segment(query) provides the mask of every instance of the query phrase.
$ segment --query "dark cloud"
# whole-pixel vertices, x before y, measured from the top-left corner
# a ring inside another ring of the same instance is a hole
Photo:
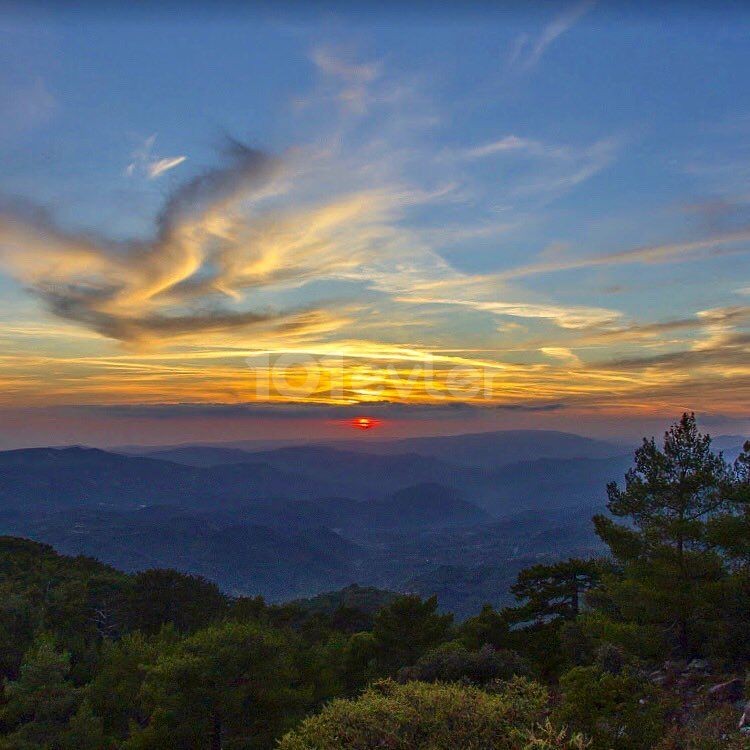
[[[123,341],[140,341],[152,338],[160,339],[194,333],[198,331],[206,332],[245,328],[265,323],[271,323],[283,317],[287,330],[302,329],[310,322],[306,317],[289,321],[289,313],[281,314],[270,312],[236,312],[220,309],[198,311],[176,315],[155,314],[139,316],[125,316],[99,311],[93,303],[102,294],[102,290],[77,289],[69,288],[65,290],[46,290],[44,295],[51,311],[58,317],[83,324],[105,336]]]
[[[88,412],[112,418],[135,418],[172,419],[207,417],[229,419],[261,418],[266,419],[345,419],[365,414],[385,419],[458,418],[498,409],[516,412],[545,412],[567,408],[564,403],[544,404],[479,405],[459,402],[447,404],[418,404],[414,405],[388,402],[365,403],[337,406],[296,402],[280,404],[253,403],[232,404],[210,403],[146,404],[124,405],[88,405],[60,407],[62,411],[77,413]]]
[[[513,404],[499,405],[494,408],[500,410],[522,412],[545,412],[558,411],[569,407],[567,404],[560,402],[556,402],[552,403],[530,404]]]
[[[175,188],[167,198],[157,220],[154,239],[147,241],[118,242],[98,235],[68,232],[59,227],[48,210],[20,199],[6,198],[0,202],[0,243],[32,293],[42,300],[56,317],[82,324],[104,336],[131,343],[198,333],[243,328],[280,322],[291,332],[304,327],[321,311],[309,310],[235,310],[211,298],[222,298],[211,275],[212,244],[221,241],[199,223],[212,209],[218,209],[243,191],[252,190],[267,182],[279,165],[277,159],[232,139],[225,140],[222,165],[208,169]],[[199,222],[196,229],[191,224],[187,241],[178,230],[192,220]],[[206,242],[199,252],[192,246]]]
[[[645,357],[626,358],[610,361],[602,366],[617,369],[638,369],[657,366],[686,367],[700,367],[716,365],[742,365],[746,366],[750,357],[748,350],[750,343],[750,333],[737,333],[727,335],[719,345],[696,349],[684,350]]]
[[[235,194],[239,190],[254,182],[260,183],[271,176],[278,162],[262,151],[249,147],[235,139],[227,138],[223,150],[225,162],[222,166],[209,169],[177,187],[167,199],[157,219],[160,237],[167,238],[178,223],[187,216],[204,212],[217,202],[221,202]]]
[[[739,305],[708,310],[688,318],[680,318],[650,323],[633,323],[629,325],[615,328],[611,327],[592,326],[584,330],[583,342],[634,341],[652,338],[661,334],[679,331],[689,331],[719,325],[727,326],[733,324],[742,323],[750,319],[750,307]]]

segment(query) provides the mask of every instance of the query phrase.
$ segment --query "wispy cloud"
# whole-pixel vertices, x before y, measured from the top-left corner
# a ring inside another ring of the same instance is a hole
[[[508,192],[511,197],[543,196],[563,192],[584,182],[597,174],[614,162],[623,145],[622,139],[615,137],[604,138],[587,145],[577,147],[544,142],[540,140],[509,134],[494,141],[466,149],[459,155],[463,158],[472,161],[481,159],[502,158],[526,161],[535,167],[518,178]]]
[[[3,358],[3,399],[60,403],[65,399],[89,403],[168,401],[246,402],[254,378],[247,361],[264,356],[310,357],[317,362],[322,386],[308,399],[337,404],[384,401],[469,403],[472,395],[448,387],[452,370],[489,372],[485,404],[513,412],[563,408],[645,408],[645,393],[670,408],[698,394],[719,410],[730,400],[727,390],[750,404],[750,388],[745,382],[747,307],[726,304],[695,312],[665,305],[667,320],[632,320],[640,279],[626,279],[616,303],[624,309],[610,309],[584,291],[609,283],[605,269],[631,265],[678,263],[746,252],[750,241],[747,228],[696,235],[679,230],[684,240],[631,246],[615,251],[578,244],[559,225],[552,236],[536,227],[556,223],[554,199],[611,165],[627,144],[611,135],[581,143],[557,142],[511,130],[490,141],[445,151],[429,136],[429,110],[384,65],[321,48],[311,53],[317,82],[308,107],[293,111],[305,136],[277,157],[230,140],[214,166],[185,181],[171,180],[150,235],[130,239],[76,231],[39,209],[8,204],[0,213],[0,265],[54,315],[48,334],[15,323],[0,330],[17,351]],[[149,179],[165,174],[185,158],[155,156],[153,137],[133,160],[133,172]],[[522,50],[526,60],[537,60],[568,26],[561,22]],[[328,361],[344,360],[341,392],[334,398],[325,393]],[[432,387],[410,377],[418,365],[436,372]],[[75,343],[54,332],[74,327],[80,334]],[[571,24],[591,5],[586,4],[566,17]],[[569,271],[577,273],[549,280],[535,277]],[[481,175],[497,171],[503,178],[486,181]]]
[[[188,157],[183,155],[171,157],[158,157],[153,154],[153,148],[156,141],[157,135],[153,134],[146,139],[131,155],[132,160],[125,169],[125,174],[130,177],[141,175],[150,179],[154,179],[185,162]]]
[[[580,366],[581,365],[581,361],[579,357],[567,347],[551,346],[541,347],[540,352],[545,355],[554,359],[560,360],[567,363]]]
[[[345,109],[356,114],[364,114],[370,106],[370,97],[369,86],[381,76],[383,66],[378,62],[359,63],[348,60],[341,54],[326,46],[320,46],[313,49],[310,56],[312,61],[322,76],[333,80],[338,85],[333,96]]]
[[[348,62],[328,47],[321,46],[314,49],[311,54],[311,58],[319,70],[329,75],[335,76],[351,83],[360,85],[368,83],[376,79],[381,73],[381,65],[376,62],[362,63]]]
[[[434,297],[416,294],[399,296],[396,300],[414,304],[468,307],[478,311],[487,312],[502,316],[531,319],[541,319],[549,321],[563,328],[576,329],[613,322],[622,314],[617,311],[581,305],[567,306],[526,302],[507,302],[476,299],[464,299],[434,296]],[[446,284],[440,284],[444,289]]]
[[[477,158],[481,158],[501,153],[520,151],[525,151],[536,154],[545,153],[546,149],[537,141],[519,137],[514,135],[507,135],[495,141],[483,145],[468,149],[463,153],[466,157],[472,159]]]
[[[510,57],[510,64],[525,70],[529,70],[537,65],[549,47],[558,39],[567,32],[585,15],[596,5],[596,0],[583,0],[572,5],[557,15],[535,36],[524,34],[517,36]]]
[[[516,279],[528,276],[586,268],[632,264],[654,264],[687,261],[701,257],[725,255],[737,253],[747,253],[750,240],[750,228],[738,231],[720,234],[696,240],[643,246],[616,252],[566,258],[561,257],[517,267],[498,275],[499,279]]]

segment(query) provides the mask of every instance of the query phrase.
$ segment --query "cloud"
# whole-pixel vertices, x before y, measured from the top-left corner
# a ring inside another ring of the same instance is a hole
[[[524,34],[518,36],[515,41],[510,60],[511,66],[529,70],[537,65],[549,47],[558,39],[569,30],[596,5],[596,0],[584,0],[572,5],[556,16],[542,28],[541,32],[535,37]]]
[[[110,418],[137,419],[191,419],[199,417],[211,417],[225,419],[309,419],[313,420],[348,419],[362,414],[363,406],[359,404],[335,406],[303,402],[271,403],[244,402],[235,404],[217,403],[175,403],[108,405],[72,405],[59,407],[55,410],[62,414],[73,414],[87,413]],[[408,419],[463,418],[492,410],[535,413],[559,411],[568,407],[565,402],[496,404],[483,405],[474,403],[456,402],[437,404],[408,404],[382,402],[366,404],[365,410],[368,415],[384,419]]]
[[[744,306],[732,306],[698,311],[694,316],[646,323],[633,323],[623,326],[600,328],[596,327],[590,332],[586,331],[580,340],[582,344],[602,343],[606,344],[628,342],[642,342],[650,340],[659,340],[663,341],[666,334],[683,331],[690,331],[721,328],[722,332],[732,324],[745,322],[750,319],[750,307]]]
[[[622,145],[621,139],[613,137],[604,138],[582,147],[546,143],[539,140],[508,134],[494,141],[467,149],[459,154],[463,158],[472,161],[491,158],[522,159],[535,167],[533,171],[529,168],[509,191],[510,196],[516,198],[537,195],[547,195],[573,188],[599,173],[614,161]]]
[[[172,157],[162,158],[155,161],[148,165],[147,169],[149,177],[153,179],[184,162],[188,158],[185,156],[178,156],[176,157]]]
[[[205,171],[171,192],[158,218],[156,235],[151,241],[116,242],[108,238],[73,233],[59,228],[45,212],[17,206],[0,214],[0,260],[38,296],[57,317],[81,323],[102,335],[128,342],[144,342],[151,339],[235,327],[250,327],[283,318],[291,325],[300,311],[292,311],[282,315],[269,310],[230,311],[204,298],[203,291],[210,286],[210,266],[232,226],[227,212],[232,201],[264,184],[272,176],[274,159],[232,140],[226,147],[224,165]],[[206,277],[192,288],[190,282],[202,275]]]
[[[331,95],[341,104],[344,109],[355,114],[364,114],[371,105],[369,87],[381,76],[382,68],[379,62],[359,63],[349,62],[328,47],[320,46],[312,50],[310,57],[319,72],[325,77],[334,81],[337,87]]]
[[[507,135],[500,139],[484,145],[468,149],[464,153],[465,157],[470,159],[481,158],[501,153],[516,151],[525,151],[536,154],[544,152],[544,149],[539,142],[523,138],[513,135]]]
[[[325,74],[337,77],[354,84],[364,84],[375,80],[381,74],[381,67],[379,63],[352,63],[344,61],[341,57],[335,55],[329,47],[316,47],[311,54],[311,58],[319,70]]]
[[[616,359],[607,365],[619,369],[650,368],[667,366],[674,368],[708,368],[717,374],[724,368],[736,368],[746,374],[750,375],[750,332],[739,332],[724,336],[720,340],[704,347],[676,351],[644,357],[635,357]]]
[[[229,139],[224,150],[222,163],[171,189],[157,217],[152,239],[125,241],[63,229],[46,211],[10,202],[0,213],[0,262],[59,318],[79,323],[104,336],[135,345],[161,345],[177,338],[196,340],[199,335],[247,329],[264,335],[271,327],[281,336],[329,332],[348,321],[344,304],[333,291],[307,296],[290,292],[323,280],[343,286],[364,285],[383,294],[414,279],[452,271],[408,230],[397,229],[396,222],[405,205],[432,199],[429,195],[386,186],[362,190],[343,175],[303,149],[279,159]],[[333,193],[321,198],[320,189],[327,180]]]
[[[688,261],[703,257],[710,257],[747,252],[750,239],[750,228],[737,231],[720,234],[696,240],[644,246],[616,252],[566,258],[561,256],[552,259],[517,267],[498,274],[496,278],[507,280],[548,273],[553,273],[577,269],[630,264],[655,264]]]
[[[698,397],[718,410],[731,400],[750,404],[750,389],[742,376],[741,306],[715,308],[690,315],[674,301],[673,320],[631,322],[626,312],[586,303],[587,279],[576,274],[525,289],[522,281],[540,274],[710,258],[747,251],[750,231],[718,232],[692,240],[638,246],[615,252],[576,249],[566,235],[551,236],[546,228],[558,215],[536,209],[606,167],[615,157],[621,141],[610,137],[583,144],[554,143],[503,130],[495,141],[436,155],[434,138],[426,137],[424,107],[377,63],[358,63],[326,50],[312,54],[319,72],[313,116],[301,124],[306,140],[277,157],[229,140],[214,166],[187,180],[171,183],[150,235],[129,240],[72,229],[37,207],[10,201],[0,208],[0,264],[60,320],[87,333],[75,342],[12,339],[20,354],[3,358],[3,401],[12,404],[22,397],[42,403],[85,402],[245,402],[253,387],[253,358],[300,354],[318,361],[323,385],[333,357],[344,360],[341,392],[333,398],[321,385],[308,399],[328,403],[408,402],[449,401],[459,411],[475,399],[497,410],[524,411],[586,408],[645,409],[647,393],[666,411]],[[487,395],[450,383],[451,373],[483,372]],[[640,278],[635,273],[617,303],[638,312]],[[140,168],[145,179],[181,157],[156,157],[149,151]],[[509,267],[537,237],[543,250]],[[411,374],[420,367],[435,372],[430,388]],[[583,346],[605,347],[594,364]],[[486,181],[487,173],[504,170],[503,180]],[[315,133],[315,123],[326,121],[323,134]],[[596,290],[612,279],[596,278]]]
[[[575,365],[581,365],[581,361],[578,356],[569,349],[569,348],[557,346],[540,347],[540,352],[551,358],[560,360],[567,363]]]
[[[479,311],[492,313],[497,315],[531,319],[542,319],[550,321],[562,328],[579,329],[594,325],[610,324],[620,317],[621,313],[603,308],[584,306],[565,306],[526,302],[506,302],[475,299],[463,299],[415,294],[411,296],[404,295],[397,297],[397,300],[414,304],[449,305],[473,308]],[[444,287],[445,284],[438,282],[438,286]]]
[[[131,177],[139,175],[145,176],[149,179],[155,179],[186,161],[187,157],[183,155],[172,157],[157,157],[152,154],[157,135],[153,134],[146,139],[142,145],[131,154],[132,160],[125,169],[126,176]]]

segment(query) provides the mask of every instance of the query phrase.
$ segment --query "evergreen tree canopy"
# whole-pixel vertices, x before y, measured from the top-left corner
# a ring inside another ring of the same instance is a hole
[[[508,618],[516,622],[525,622],[548,623],[558,619],[568,620],[577,617],[581,610],[584,593],[597,585],[607,565],[604,561],[594,560],[569,559],[558,563],[546,565],[540,564],[532,566],[521,571],[511,591],[522,604],[516,608],[505,610]]]
[[[694,415],[686,413],[665,435],[662,449],[657,446],[654,439],[646,440],[636,452],[634,466],[626,473],[624,489],[611,482],[607,489],[609,513],[626,521],[619,524],[603,514],[594,518],[595,528],[622,569],[622,576],[606,576],[606,595],[616,616],[640,624],[658,626],[666,640],[686,656],[700,649],[699,631],[705,626],[705,598],[712,586],[726,575],[723,561],[709,533],[709,523],[729,511],[727,487],[731,480],[729,468],[721,455],[711,451],[711,438],[698,432]]]

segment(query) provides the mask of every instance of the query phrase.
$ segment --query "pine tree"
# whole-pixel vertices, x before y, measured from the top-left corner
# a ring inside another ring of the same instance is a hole
[[[3,723],[12,729],[0,742],[2,750],[57,750],[64,745],[68,721],[75,710],[78,699],[78,691],[67,678],[70,667],[69,654],[56,651],[54,637],[44,634],[37,638],[22,664],[19,679],[6,684],[6,703],[0,716]]]
[[[599,583],[602,573],[607,567],[605,562],[594,559],[587,560],[572,558],[555,564],[547,565],[540,564],[532,566],[521,571],[511,591],[522,604],[515,608],[506,609],[506,615],[511,621],[522,622],[548,623],[553,621],[574,619],[581,611],[584,593]]]
[[[609,547],[615,560],[622,566],[622,576],[606,576],[606,592],[612,609],[625,621],[656,626],[684,657],[702,649],[701,638],[704,596],[711,586],[725,576],[722,559],[708,532],[710,521],[726,513],[729,505],[726,488],[730,475],[723,457],[712,452],[710,436],[699,434],[694,415],[686,413],[665,435],[663,448],[659,450],[653,438],[645,441],[635,454],[635,465],[627,472],[623,490],[613,483],[608,486],[608,508],[613,516],[627,520],[623,525],[601,514],[593,519],[597,533]]]
[[[84,699],[76,712],[71,718],[64,738],[63,745],[64,750],[102,750],[108,746],[105,738],[101,719],[94,715],[90,702]]]
[[[451,614],[442,615],[437,612],[438,603],[436,595],[423,601],[419,596],[401,596],[379,611],[374,621],[373,636],[379,651],[379,660],[385,668],[411,665],[430,648],[438,644],[445,638],[453,619]]]

